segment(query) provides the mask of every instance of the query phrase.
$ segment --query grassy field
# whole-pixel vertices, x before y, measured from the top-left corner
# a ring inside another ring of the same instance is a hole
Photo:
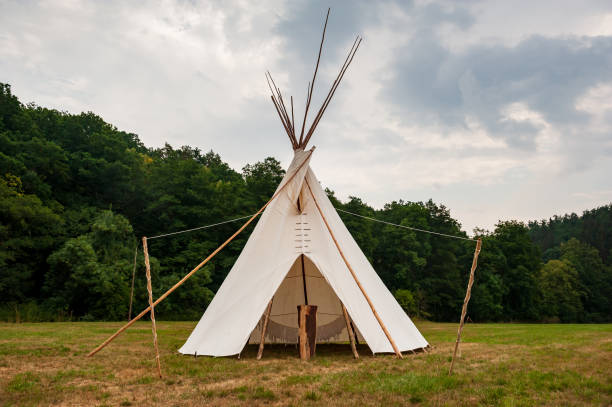
[[[373,357],[366,346],[359,347],[361,358],[354,361],[348,345],[318,345],[316,358],[309,362],[300,362],[294,346],[267,346],[263,360],[255,361],[256,347],[247,347],[240,358],[186,357],[176,352],[196,323],[189,322],[160,322],[159,332],[164,378],[159,380],[155,375],[150,323],[139,322],[96,356],[86,359],[85,354],[119,327],[120,323],[68,323],[0,324],[0,405],[103,405],[122,406],[167,405],[171,406],[220,405],[323,405],[327,406],[402,405],[612,405],[612,325],[468,324],[465,329],[462,357],[456,362],[454,376],[447,375],[456,325],[422,322],[417,325],[434,348],[427,354],[407,355],[402,361],[386,355]]]

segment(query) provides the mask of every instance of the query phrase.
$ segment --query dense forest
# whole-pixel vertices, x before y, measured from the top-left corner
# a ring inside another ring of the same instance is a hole
[[[239,172],[229,167],[218,154],[188,147],[147,148],[136,135],[120,131],[91,112],[74,115],[33,105],[23,105],[11,92],[10,85],[0,84],[0,321],[69,320],[117,320],[127,318],[134,254],[140,238],[200,226],[254,213],[271,196],[285,172],[273,157],[246,166]],[[484,240],[468,315],[474,321],[530,321],[593,322],[612,321],[612,204],[592,210],[536,222],[500,221],[493,231],[477,230],[476,235]],[[389,289],[411,316],[451,322],[458,320],[475,242],[437,236],[376,223],[340,212],[341,217]],[[234,232],[238,225],[232,223],[170,237],[150,240],[154,295],[160,295]],[[252,226],[157,308],[159,319],[199,319],[249,236]],[[434,202],[393,201],[377,211],[355,196],[342,203],[328,190],[332,203],[340,209],[394,223],[460,236],[467,236],[445,206]],[[135,311],[146,307],[142,250],[136,260]]]

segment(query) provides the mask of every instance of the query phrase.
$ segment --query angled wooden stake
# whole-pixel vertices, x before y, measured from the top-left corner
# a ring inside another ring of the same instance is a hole
[[[359,357],[358,353],[356,349],[354,332],[353,332],[349,317],[349,316],[345,307],[341,301],[341,305],[343,313],[347,327],[347,330],[350,342],[351,348],[352,351],[355,359],[358,359]]]
[[[159,352],[158,345],[154,307],[152,293],[151,275],[150,270],[150,265],[147,244],[147,237],[142,237],[145,264],[146,270],[147,286],[148,296],[150,308],[150,313],[152,324],[152,329],[154,346],[156,354],[156,362],[157,366],[158,374],[160,378],[162,378]]]
[[[456,341],[449,371],[449,375],[452,374],[453,367],[455,358],[458,351],[467,308],[467,306],[471,296],[471,290],[473,283],[474,279],[474,275],[477,264],[478,257],[481,249],[482,244],[482,240],[479,238],[477,241],[476,248],[474,253],[472,265],[471,267],[469,280],[463,305],[462,310]]]
[[[269,303],[266,310],[264,318],[264,322],[262,328],[260,339],[259,347],[256,359],[259,360],[262,358],[263,351],[264,347],[265,337],[272,307],[273,302],[273,298],[272,298]]]
[[[399,359],[403,358],[401,353],[375,308],[371,300],[345,256],[338,243],[325,216],[322,211],[306,177],[304,180],[309,190],[315,204],[338,251],[340,255],[352,276],[358,287],[364,296],[370,307],[373,313],[373,314],[380,326],[390,343],[396,355]]]

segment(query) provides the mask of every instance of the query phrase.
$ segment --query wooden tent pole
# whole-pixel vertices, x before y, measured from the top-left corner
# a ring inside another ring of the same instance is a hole
[[[305,305],[309,305],[308,301],[307,286],[305,271],[304,256],[303,252],[300,257],[301,267],[302,277],[303,287],[304,299],[304,303]],[[300,214],[302,214],[302,211],[300,199],[298,196],[297,203],[297,207]],[[302,245],[303,247],[304,238],[303,234],[304,232],[302,229]],[[302,228],[303,230],[303,223],[301,223]]]
[[[144,257],[146,271],[147,287],[150,310],[150,313],[152,324],[153,341],[156,354],[156,361],[158,373],[159,377],[162,378],[160,360],[158,344],[157,335],[156,324],[153,301],[152,290],[150,267],[149,254],[148,256],[147,237],[142,237]]]
[[[303,140],[305,126],[308,112],[312,96],[314,85],[318,70],[320,59],[325,38],[325,34],[329,16],[330,12],[330,7],[328,9],[325,22],[319,51],[315,69],[312,82],[309,86],[309,92],[307,96],[307,102],[305,108],[305,112],[302,126],[299,140],[298,142],[298,146],[303,148],[306,144],[302,144]]]
[[[301,262],[302,280],[303,284],[304,302],[305,305],[309,305],[308,298],[307,288],[307,284],[305,272],[304,258],[304,254],[301,254],[300,258]]]
[[[134,285],[135,279],[135,275],[137,264],[137,258],[138,244],[135,249],[134,257],[134,261],[132,278],[131,285],[130,300],[129,304],[128,321],[131,319],[133,300]]]
[[[471,268],[469,280],[463,305],[462,310],[456,341],[449,371],[449,375],[452,374],[455,359],[459,346],[466,313],[467,311],[467,306],[471,296],[471,290],[474,280],[474,276],[475,270],[477,266],[477,261],[479,254],[481,250],[482,242],[481,238],[478,238]]]
[[[312,154],[315,148],[314,147],[309,150],[309,155],[295,171],[294,173],[271,198],[228,239],[222,244],[197,266],[157,299],[152,305],[156,306],[180,286],[189,278],[209,261],[226,246],[252,222],[285,188],[290,183],[300,170],[308,161],[308,159]],[[90,357],[94,355],[106,346],[120,334],[144,316],[150,310],[151,306],[149,306],[125,325],[118,330],[100,345],[89,353],[87,356]]]
[[[368,303],[375,317],[390,343],[397,357],[401,359],[402,355],[390,334],[376,310],[371,300],[356,275],[356,274],[346,258],[328,223],[326,218],[321,209],[308,182],[307,177],[304,180],[309,190],[317,208],[334,242],[337,249],[355,281]]]
[[[259,347],[256,359],[259,360],[263,357],[262,356],[264,348],[265,337],[269,320],[273,302],[273,298],[272,298],[269,303],[264,317],[264,322],[262,328],[260,339]]]
[[[348,313],[343,303],[341,301],[341,305],[346,324],[350,343],[352,351],[353,354],[355,359],[358,359],[359,357],[356,347],[354,333],[353,333]]]
[[[330,90],[313,121],[304,140],[300,145],[304,148],[308,143],[318,123],[328,106],[348,67],[351,63],[356,52],[361,42],[361,38],[358,36],[355,41],[337,77],[334,81]]]

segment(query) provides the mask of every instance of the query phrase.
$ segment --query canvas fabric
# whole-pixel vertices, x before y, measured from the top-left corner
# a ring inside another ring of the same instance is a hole
[[[373,353],[394,352],[392,347],[366,300],[339,253],[307,187],[307,181],[342,250],[400,351],[406,351],[428,346],[427,342],[386,287],[344,225],[309,166],[310,152],[298,150],[277,190],[289,182],[277,197],[266,208],[239,257],[199,322],[179,352],[185,354],[224,356],[239,354],[247,342],[259,343],[262,316],[270,300],[274,298],[266,342],[295,343],[297,336],[297,305],[304,304],[304,298],[300,256],[304,253],[307,291],[310,305],[317,305],[317,341],[348,341],[346,325],[342,315],[341,302],[345,306],[358,332],[358,337],[366,342]],[[299,196],[302,212],[296,205]]]

